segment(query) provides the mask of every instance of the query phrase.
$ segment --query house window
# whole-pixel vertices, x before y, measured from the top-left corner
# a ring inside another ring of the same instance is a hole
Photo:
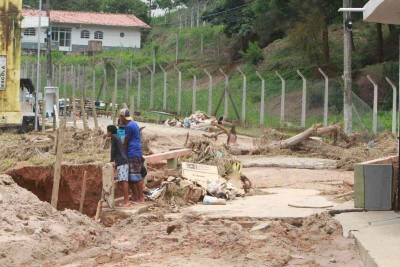
[[[24,36],[35,36],[36,34],[36,29],[34,28],[26,28],[24,31]]]
[[[103,32],[101,31],[96,31],[94,34],[94,39],[102,40],[103,38]]]
[[[88,39],[90,38],[90,32],[86,30],[82,30],[81,33],[81,38]]]
[[[52,36],[51,38],[53,42],[59,42],[59,46],[66,47],[70,47],[71,45],[71,28],[57,27],[52,27]]]
[[[121,32],[120,35],[120,37],[124,37],[125,36],[124,32]]]

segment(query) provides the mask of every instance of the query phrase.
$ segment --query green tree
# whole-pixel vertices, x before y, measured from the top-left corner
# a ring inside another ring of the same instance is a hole
[[[85,11],[92,11],[96,12],[101,11],[102,0],[58,0],[54,1],[55,0],[51,1],[51,9],[56,10],[64,10]],[[38,0],[23,0],[23,4],[29,6],[33,8],[38,8],[39,2]],[[45,3],[45,1],[42,2]],[[44,4],[43,7],[45,7]]]
[[[143,21],[147,23],[150,23],[150,18],[148,13],[149,9],[147,5],[143,2],[139,0],[103,0],[102,3],[101,7],[101,11],[105,12],[114,13],[133,14]]]
[[[310,43],[303,45],[298,43],[296,44],[304,47],[307,51],[313,54],[312,58],[316,59],[316,56],[319,52],[318,59],[318,63],[328,64],[330,60],[329,34],[328,27],[336,21],[341,21],[342,14],[337,11],[342,6],[343,0],[332,0],[328,1],[322,0],[291,0],[290,3],[292,11],[297,13],[296,16],[297,22],[292,23],[295,28],[292,32],[296,33],[295,39],[298,41],[301,34],[305,35],[305,34],[309,35],[312,40]],[[299,27],[303,29],[303,33],[298,32]],[[303,36],[303,38],[306,43],[307,36]],[[310,47],[313,43],[315,51],[311,51],[314,49]]]
[[[250,42],[249,45],[248,50],[247,48],[246,52],[240,51],[240,54],[242,57],[244,59],[249,63],[253,65],[257,65],[259,62],[263,60],[263,52],[261,48],[259,46],[257,42]]]

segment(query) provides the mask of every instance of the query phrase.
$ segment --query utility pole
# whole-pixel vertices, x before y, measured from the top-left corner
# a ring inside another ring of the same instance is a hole
[[[51,49],[51,30],[50,11],[50,0],[46,0],[46,16],[47,16],[49,20],[49,24],[48,28],[46,32],[47,49],[46,60],[47,60],[46,65],[46,71],[47,69],[46,76],[46,85],[48,86],[52,86],[53,74],[52,66]]]
[[[37,50],[37,67],[35,97],[35,122],[34,127],[35,131],[37,131],[39,126],[38,123],[38,113],[39,107],[38,100],[39,96],[40,78],[40,62],[41,34],[41,26],[42,6],[42,0],[40,0],[39,3],[39,20],[38,31]]]
[[[352,134],[352,64],[351,57],[352,59],[351,42],[351,34],[350,29],[348,26],[349,19],[351,18],[350,12],[344,12],[343,15],[344,39],[344,108],[344,126],[346,134]],[[351,0],[343,0],[343,8],[351,8]]]

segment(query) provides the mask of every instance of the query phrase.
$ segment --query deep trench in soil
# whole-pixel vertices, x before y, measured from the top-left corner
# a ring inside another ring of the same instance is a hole
[[[61,176],[57,210],[62,210],[66,209],[79,210],[79,206],[82,189],[82,184],[85,170],[87,172],[87,187],[83,209],[83,213],[89,216],[95,216],[97,205],[101,197],[102,187],[102,164],[63,164],[61,167]],[[48,166],[37,166],[24,162],[19,164],[5,173],[10,175],[18,185],[32,192],[42,201],[51,202],[53,183],[54,170],[52,165]],[[165,175],[163,170],[166,163],[157,163],[148,166],[148,177],[157,176],[161,177]],[[115,188],[115,198],[122,197],[122,192],[117,185]]]
[[[102,183],[102,176],[101,165],[95,164],[83,164],[79,165],[62,165],[58,203],[57,210],[71,209],[78,210],[80,201],[83,177],[86,170],[87,172],[87,188],[85,200],[84,202],[83,213],[89,216],[93,216],[96,211],[97,204],[101,197]],[[53,178],[54,172],[52,166],[34,166],[29,165],[13,168],[6,173],[11,176],[18,185],[34,193],[39,199],[50,203],[51,199],[53,184]]]

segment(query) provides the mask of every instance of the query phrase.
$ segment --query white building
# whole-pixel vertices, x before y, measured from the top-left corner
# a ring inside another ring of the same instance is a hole
[[[116,14],[88,12],[67,11],[51,10],[50,15],[52,49],[62,51],[84,51],[88,50],[89,42],[95,41],[102,45],[102,50],[107,50],[119,48],[135,48],[139,49],[141,45],[141,34],[144,29],[151,28],[146,24],[135,16],[130,14]],[[38,28],[24,28],[22,34],[22,50],[37,50],[37,45],[38,39],[37,32]],[[38,17],[38,10],[26,9],[22,11],[25,18]],[[46,33],[46,28],[42,28],[41,37],[41,46],[45,49]],[[45,16],[44,10],[41,16]]]

